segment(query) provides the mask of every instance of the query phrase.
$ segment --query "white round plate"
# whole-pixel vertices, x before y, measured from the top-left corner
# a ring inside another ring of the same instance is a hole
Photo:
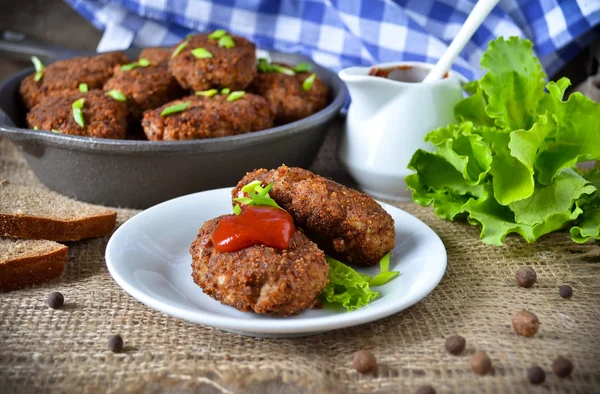
[[[308,335],[366,323],[386,317],[405,309],[421,300],[434,289],[443,277],[447,262],[446,251],[439,237],[426,225],[406,212],[384,203],[379,203],[394,217],[397,245],[391,256],[390,269],[400,271],[401,275],[390,283],[373,289],[380,293],[380,297],[363,308],[350,312],[327,309],[311,309],[291,317],[274,317],[242,312],[210,298],[192,280],[190,246],[204,222],[217,216],[231,212],[231,188],[225,188],[192,194],[165,202],[136,215],[120,227],[112,236],[106,249],[106,261],[112,277],[127,293],[148,306],[171,316],[245,335],[265,337],[286,337]],[[379,267],[357,269],[364,274],[375,275],[379,272]]]

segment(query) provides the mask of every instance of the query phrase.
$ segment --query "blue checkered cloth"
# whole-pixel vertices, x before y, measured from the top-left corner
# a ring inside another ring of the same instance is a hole
[[[366,66],[384,62],[415,61],[436,62],[456,34],[475,4],[474,0],[212,0],[64,0],[96,27],[106,31],[102,41],[112,41],[122,48],[131,45],[142,47],[174,45],[192,31],[211,31],[220,28],[254,41],[259,48],[300,53],[333,70],[360,65]],[[520,36],[530,39],[548,74],[552,75],[600,36],[600,0],[502,0],[487,18],[458,58],[453,68],[470,79],[481,76],[479,61],[489,41],[499,36]]]

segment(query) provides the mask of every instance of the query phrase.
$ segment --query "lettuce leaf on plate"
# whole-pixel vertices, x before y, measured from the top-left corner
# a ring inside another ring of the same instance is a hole
[[[330,267],[329,272],[329,282],[326,286],[321,295],[321,301],[327,306],[331,306],[340,305],[350,311],[360,308],[368,304],[379,296],[380,294],[371,290],[368,281],[370,277],[360,274],[350,267],[330,257],[326,257]]]
[[[408,188],[413,191],[413,200],[424,206],[433,205],[435,213],[445,219],[466,218],[470,224],[481,226],[481,239],[487,244],[502,245],[507,234],[518,233],[530,243],[550,232],[568,228],[576,243],[600,237],[600,170],[589,171],[583,176],[574,170],[575,163],[600,159],[600,104],[594,102],[579,93],[574,93],[565,101],[563,97],[570,82],[566,78],[546,84],[544,72],[528,40],[513,37],[507,40],[500,38],[491,42],[481,61],[482,67],[488,71],[483,78],[465,85],[465,90],[471,95],[456,104],[455,113],[458,122],[432,131],[424,138],[435,146],[435,152],[416,151],[408,167],[416,172],[405,178]]]
[[[368,304],[373,300],[379,297],[379,293],[375,292],[370,289],[371,286],[381,286],[386,284],[396,278],[400,273],[396,271],[389,271],[390,253],[387,253],[380,261],[380,273],[374,277],[369,276],[358,272],[341,262],[330,257],[326,257],[330,267],[329,272],[329,282],[326,286],[321,295],[321,300],[325,305],[330,307],[341,306],[350,311],[357,309]]]

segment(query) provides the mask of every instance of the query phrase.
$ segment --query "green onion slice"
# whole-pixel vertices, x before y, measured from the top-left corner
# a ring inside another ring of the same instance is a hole
[[[250,193],[255,190],[255,186],[258,186],[262,185],[262,181],[258,180],[255,180],[251,182],[243,187],[242,187],[241,191],[245,193]]]
[[[174,58],[188,45],[188,41],[187,40],[178,45],[174,51],[171,56],[172,60]]]
[[[240,206],[241,205],[237,204],[233,207],[233,211],[236,215],[240,215],[242,211]]]
[[[85,101],[84,98],[81,98],[77,100],[72,104],[72,108],[75,108],[82,109]]]
[[[204,48],[200,47],[201,48],[196,48],[191,51],[192,55],[199,59],[207,59],[215,57],[213,55],[213,54]]]
[[[305,79],[302,85],[303,90],[305,91],[309,91],[313,85],[316,78],[316,74],[314,73],[309,76],[309,77]]]
[[[370,286],[380,286],[384,285],[388,283],[394,279],[399,275],[399,271],[390,271],[388,272],[382,272],[371,279],[368,282]]]
[[[56,129],[51,129],[52,132],[55,133],[61,134],[62,132]]]
[[[262,188],[262,182],[258,180],[254,180],[240,189],[249,196],[245,197],[234,198],[233,200],[240,203],[247,205],[266,206],[270,206],[280,208],[280,207],[267,193],[273,188],[273,183],[271,183],[264,188]]]
[[[221,90],[221,94],[226,95],[224,94],[228,94],[230,93],[230,89],[229,88],[225,88]]]
[[[251,198],[245,197],[239,197],[233,199],[234,201],[239,202],[243,204],[249,205],[253,205],[253,202]]]
[[[88,92],[88,87],[87,83],[80,83],[79,86],[79,91],[83,93]]]
[[[271,65],[273,71],[287,75],[294,76],[295,74],[295,72],[291,69],[278,65]]]
[[[39,127],[38,126],[34,126],[33,129],[34,130],[39,130]]]
[[[301,62],[293,68],[293,72],[294,71],[298,73],[302,72],[306,72],[310,71],[311,67],[311,65],[310,64],[305,62]]]
[[[243,91],[234,91],[229,94],[226,100],[228,102],[232,102],[242,98],[245,94],[245,92]]]
[[[219,92],[217,89],[209,89],[211,90],[199,91],[195,93],[195,94],[199,96],[211,97],[215,95]]]
[[[271,198],[269,197],[265,197],[254,194],[251,194],[250,197],[254,203],[254,205],[265,206],[270,206],[278,208],[280,208],[278,204]]]
[[[209,35],[210,40],[211,39],[219,39],[227,34],[228,33],[224,30],[222,29],[218,29]]]
[[[73,117],[76,123],[82,128],[84,127],[84,120],[82,112],[82,110],[84,103],[84,99],[80,98],[73,103],[72,106]]]
[[[148,59],[144,58],[140,58],[138,61],[138,64],[142,67],[147,67],[151,65],[151,63]]]
[[[262,197],[267,196],[268,196],[269,191],[271,190],[274,184],[272,181],[271,183],[266,186],[265,188],[260,191],[258,195]]]
[[[175,113],[181,112],[188,108],[188,106],[192,103],[188,101],[189,102],[185,102],[177,104],[167,107],[161,112],[160,116],[166,116]]]
[[[147,67],[151,64],[149,60],[145,58],[142,58],[135,62],[128,64],[123,65],[119,68],[123,71],[130,71],[138,67]]]
[[[390,257],[390,253],[388,253],[380,259],[380,268],[381,272],[387,272],[389,271]]]
[[[109,90],[111,91],[107,91],[106,94],[107,95],[115,100],[119,101],[124,102],[128,99],[126,97],[121,91],[117,90]]]
[[[219,37],[218,46],[230,49],[228,48],[233,48],[235,47],[235,43],[233,39],[230,35],[225,35],[220,38]]]
[[[36,71],[34,78],[34,81],[37,82],[42,79],[43,74],[44,66],[43,64],[38,57],[32,55],[31,59]]]

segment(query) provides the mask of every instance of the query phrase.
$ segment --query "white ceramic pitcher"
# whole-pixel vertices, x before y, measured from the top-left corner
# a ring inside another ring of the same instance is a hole
[[[450,71],[444,79],[425,83],[421,82],[434,65],[417,62],[403,62],[382,64],[371,67],[352,67],[340,71],[339,76],[347,85],[352,99],[338,153],[342,162],[358,184],[361,189],[377,198],[396,200],[410,200],[410,193],[406,188],[404,177],[411,173],[407,166],[414,152],[419,148],[429,150],[434,147],[424,141],[424,137],[429,131],[454,122],[454,106],[462,98],[461,81],[465,79]],[[369,75],[370,71],[376,69],[390,74],[387,78]]]

